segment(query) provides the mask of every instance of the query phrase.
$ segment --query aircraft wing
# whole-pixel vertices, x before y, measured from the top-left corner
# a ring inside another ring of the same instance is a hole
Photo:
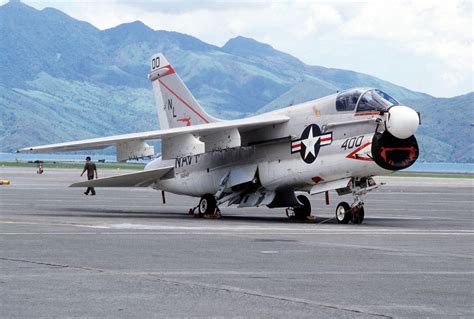
[[[154,183],[167,173],[174,168],[170,165],[169,167],[165,167],[151,170],[143,171],[115,176],[93,180],[90,180],[82,182],[75,183],[69,186],[72,187],[147,187]]]
[[[120,161],[140,157],[154,155],[151,147],[143,141],[161,139],[170,141],[169,145],[179,145],[179,149],[171,147],[163,147],[163,158],[173,158],[180,155],[187,155],[201,153],[205,151],[209,151],[208,147],[204,148],[205,139],[209,141],[208,145],[211,145],[216,148],[223,148],[240,146],[240,133],[262,128],[269,125],[280,124],[289,121],[289,117],[280,115],[265,116],[259,116],[243,119],[211,123],[160,130],[103,137],[69,142],[22,148],[17,151],[21,153],[41,153],[71,151],[106,148],[113,145],[117,146],[117,160]],[[227,141],[221,138],[225,135],[234,137],[233,141]],[[177,154],[182,150],[184,154]]]

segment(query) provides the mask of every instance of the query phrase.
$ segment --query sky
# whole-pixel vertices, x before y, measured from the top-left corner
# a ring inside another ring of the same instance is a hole
[[[287,1],[255,0],[251,1],[185,0],[164,1],[154,0],[68,0],[23,0],[23,2],[36,8],[54,7],[77,19],[87,21],[100,29],[107,29],[123,23],[139,20],[156,30],[166,30],[186,33],[213,45],[222,46],[230,39],[239,35],[252,38],[271,45],[276,49],[286,52],[311,65],[347,69],[369,74],[416,91],[424,92],[437,97],[449,97],[464,94],[474,90],[473,19],[473,4],[472,0],[416,1],[385,1],[381,0],[365,1],[305,1],[301,0]],[[3,5],[8,0],[0,0]]]

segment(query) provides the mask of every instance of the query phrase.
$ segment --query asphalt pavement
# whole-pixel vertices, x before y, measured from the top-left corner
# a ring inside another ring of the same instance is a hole
[[[222,207],[222,219],[204,219],[187,215],[189,208],[197,204],[199,199],[167,194],[165,206],[161,201],[161,193],[147,188],[97,189],[97,196],[84,196],[84,189],[66,187],[80,179],[78,170],[46,169],[44,175],[37,175],[32,168],[0,167],[0,179],[10,179],[11,185],[0,186],[0,318],[51,318],[55,317],[146,318],[150,317],[173,318],[247,318],[410,317],[474,317],[474,278],[473,179],[408,177],[380,177],[375,180],[388,183],[365,197],[365,220],[363,225],[338,225],[334,218],[335,207],[341,200],[352,201],[350,196],[339,197],[331,191],[330,205],[326,207],[323,195],[311,197],[316,222],[295,222],[286,218],[284,209]],[[123,171],[99,171],[105,177]]]

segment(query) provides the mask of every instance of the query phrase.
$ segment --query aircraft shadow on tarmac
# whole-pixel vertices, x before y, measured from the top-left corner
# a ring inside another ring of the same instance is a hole
[[[174,211],[156,211],[109,209],[102,209],[98,210],[94,208],[67,208],[63,207],[55,209],[53,208],[49,210],[53,210],[58,211],[58,213],[41,213],[41,216],[60,217],[81,217],[114,219],[117,218],[145,219],[179,219],[184,220],[188,219],[199,220],[223,220],[233,222],[250,222],[283,223],[320,223],[337,224],[335,218],[326,218],[316,217],[316,221],[308,221],[292,220],[283,215],[271,216],[240,215],[228,215],[224,213],[221,218],[201,218],[196,215],[188,215],[190,214]],[[37,213],[33,215],[38,215]]]
[[[199,218],[195,215],[190,215],[186,213],[169,211],[157,211],[106,209],[98,210],[94,208],[63,208],[53,209],[58,211],[58,213],[42,213],[41,216],[60,217],[69,217],[74,218],[79,217],[117,219],[129,218],[134,219],[166,219],[187,220],[192,219],[197,221],[202,220],[211,220],[214,218]],[[275,216],[238,215],[230,214],[226,216],[225,212],[220,219],[215,219],[216,221],[237,222],[262,223],[289,224],[331,224],[336,225],[338,224],[335,218],[327,217],[318,217],[313,221],[309,221],[293,220],[281,215]],[[372,226],[395,227],[414,225],[416,221],[403,218],[385,218],[376,217],[372,218],[367,218],[364,222],[363,226]]]

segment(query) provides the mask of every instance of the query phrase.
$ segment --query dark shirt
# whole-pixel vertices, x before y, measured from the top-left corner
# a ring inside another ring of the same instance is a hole
[[[96,166],[94,162],[90,161],[85,163],[84,170],[87,170],[87,175],[89,178],[93,178],[94,174],[95,169],[96,171]]]

